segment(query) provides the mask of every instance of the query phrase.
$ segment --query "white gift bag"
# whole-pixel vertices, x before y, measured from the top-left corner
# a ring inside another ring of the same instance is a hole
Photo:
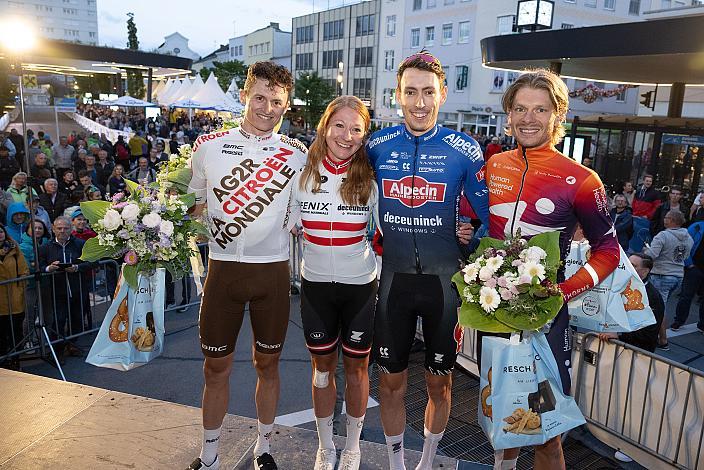
[[[630,332],[638,330],[655,323],[654,313],[650,308],[644,283],[640,278],[625,252],[620,247],[620,258],[618,267],[600,283],[591,289],[573,298],[568,304],[571,325],[577,327],[596,332]],[[590,254],[590,246],[586,240],[578,242],[572,242],[568,256],[565,263],[565,277],[569,278],[588,261]]]
[[[164,314],[165,270],[161,267],[151,276],[138,275],[138,289],[132,289],[121,274],[114,298],[85,362],[98,366],[126,371],[143,365],[162,353],[164,337]]]

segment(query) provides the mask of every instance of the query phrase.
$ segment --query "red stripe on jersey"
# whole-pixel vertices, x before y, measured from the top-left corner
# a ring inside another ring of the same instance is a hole
[[[328,238],[324,237],[320,237],[304,233],[305,239],[314,244],[324,246],[347,246],[352,245],[358,243],[364,239],[363,235],[352,237]]]
[[[304,228],[315,230],[328,230],[351,231],[358,231],[363,230],[367,227],[367,223],[332,222],[308,220],[303,219],[302,222]]]

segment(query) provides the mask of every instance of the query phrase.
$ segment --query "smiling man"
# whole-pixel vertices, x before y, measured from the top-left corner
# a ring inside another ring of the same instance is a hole
[[[459,199],[466,196],[482,222],[487,223],[487,191],[484,179],[484,160],[478,143],[466,134],[437,126],[438,111],[446,98],[445,74],[438,59],[426,52],[422,51],[403,60],[397,73],[397,99],[403,110],[404,124],[379,131],[372,135],[367,145],[369,157],[376,172],[379,191],[379,216],[384,246],[372,352],[381,372],[380,377],[381,416],[387,443],[391,470],[404,469],[403,435],[405,427],[405,398],[409,356],[419,316],[422,320],[425,348],[426,381],[429,398],[425,415],[425,440],[422,457],[417,469],[430,469],[449,417],[453,366],[461,347],[463,329],[458,325],[457,314],[459,298],[450,281],[452,275],[459,269],[460,243],[468,243],[473,233],[471,224],[459,224]]]
[[[560,231],[560,258],[564,261],[578,222],[591,245],[591,256],[588,262],[566,281],[563,270],[557,273],[565,303],[546,335],[559,368],[564,392],[569,394],[570,386],[571,334],[566,301],[599,283],[615,269],[619,260],[619,247],[604,187],[597,174],[557,151],[554,146],[561,141],[565,131],[562,125],[568,110],[568,89],[560,77],[546,70],[540,69],[522,74],[506,91],[502,99],[503,108],[508,116],[507,134],[513,136],[519,145],[516,149],[494,155],[489,163],[486,176],[489,190],[490,216],[490,236],[501,239],[519,233],[525,238],[548,231]],[[536,446],[535,469],[559,469],[565,467],[560,438],[556,437],[541,446]],[[498,468],[515,469],[519,449],[510,449],[496,454]]]
[[[292,178],[305,164],[306,148],[296,140],[274,133],[274,128],[287,109],[293,82],[290,72],[283,66],[270,62],[257,62],[249,67],[247,78],[239,97],[245,104],[244,119],[241,127],[199,136],[194,145],[192,160],[193,176],[188,190],[196,195],[194,214],[199,215],[207,203],[209,231],[209,266],[202,299],[199,321],[201,349],[205,357],[204,369],[205,383],[202,408],[204,429],[202,452],[188,469],[219,469],[218,445],[222,423],[229,402],[229,383],[236,340],[243,320],[245,305],[248,304],[253,333],[253,361],[258,377],[255,395],[258,423],[258,436],[254,451],[254,469],[271,470],[278,468],[268,450],[280,390],[278,365],[289,319],[289,234],[285,229]]]

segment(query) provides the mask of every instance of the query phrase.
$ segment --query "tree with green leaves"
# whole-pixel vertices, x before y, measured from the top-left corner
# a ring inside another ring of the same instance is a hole
[[[243,85],[246,78],[248,67],[242,62],[238,60],[231,60],[233,61],[221,62],[214,62],[212,68],[205,67],[200,70],[200,76],[205,82],[211,73],[212,71],[215,75],[222,90],[226,92],[234,77],[240,87]]]
[[[295,80],[295,97],[305,102],[304,116],[307,126],[311,127],[315,127],[327,106],[330,101],[335,98],[335,89],[315,73],[302,75]]]
[[[129,95],[136,98],[142,99],[145,95],[146,89],[141,71],[137,69],[127,69],[127,90]],[[134,13],[127,13],[128,18],[127,22],[128,38],[127,46],[129,50],[139,50],[139,43],[137,35],[137,28],[134,19]]]

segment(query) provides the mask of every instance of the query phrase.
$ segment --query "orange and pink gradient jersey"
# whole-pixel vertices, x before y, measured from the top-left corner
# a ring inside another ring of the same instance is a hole
[[[556,230],[560,232],[561,258],[564,262],[578,222],[591,246],[591,257],[588,263],[559,285],[566,301],[599,283],[617,267],[620,255],[618,242],[609,211],[609,205],[602,182],[596,173],[559,153],[551,144],[536,148],[526,149],[522,147],[495,155],[487,163],[486,179],[489,192],[490,220],[489,233],[491,237],[502,239],[520,230],[521,236],[527,238],[540,233]]]

